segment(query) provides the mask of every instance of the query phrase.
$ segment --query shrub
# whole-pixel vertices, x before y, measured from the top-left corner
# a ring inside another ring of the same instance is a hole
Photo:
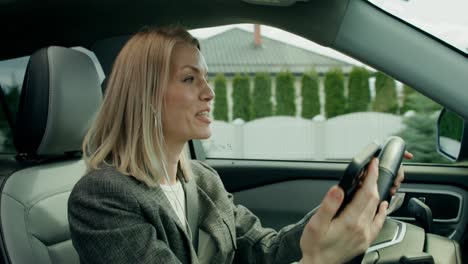
[[[247,121],[251,120],[251,106],[250,83],[249,76],[245,75],[236,74],[233,80],[233,90],[232,94],[233,106],[233,119],[240,118],[247,122]]]
[[[348,104],[347,111],[348,113],[355,112],[363,112],[368,111],[369,106],[370,102],[369,77],[369,72],[365,68],[361,67],[353,67],[352,71],[351,71],[349,76],[348,97]]]
[[[265,73],[256,73],[254,80],[253,100],[252,111],[252,119],[261,118],[263,117],[272,116],[271,87],[271,78],[269,74]]]
[[[343,73],[340,68],[336,68],[329,71],[325,74],[325,113],[328,119],[345,113],[346,106],[346,102],[344,94],[344,77]]]
[[[388,76],[381,72],[376,72],[375,90],[376,94],[373,105],[372,109],[377,112],[381,112],[390,113],[396,114],[398,110],[398,107],[396,95],[396,85],[394,79]]]
[[[302,107],[302,112],[301,116],[307,119],[310,119],[319,114],[320,114],[319,88],[319,77],[315,71],[311,71],[307,73],[304,73],[301,79],[301,85]]]
[[[295,98],[294,77],[292,73],[288,72],[280,72],[276,77],[276,108],[275,115],[291,116],[295,116],[296,112]]]
[[[214,109],[213,114],[215,120],[229,121],[228,120],[228,110],[227,97],[226,80],[223,74],[221,73],[216,76],[214,81],[215,91]]]

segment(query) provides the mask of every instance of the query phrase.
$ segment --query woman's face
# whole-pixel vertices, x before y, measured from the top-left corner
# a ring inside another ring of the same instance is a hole
[[[211,110],[211,102],[214,97],[214,93],[207,81],[207,66],[203,56],[197,48],[192,45],[186,44],[176,44],[172,52],[169,81],[165,96],[165,107],[163,110],[163,131],[166,142],[177,143],[184,143],[191,139],[207,139],[211,134],[210,124],[212,120],[208,117]]]

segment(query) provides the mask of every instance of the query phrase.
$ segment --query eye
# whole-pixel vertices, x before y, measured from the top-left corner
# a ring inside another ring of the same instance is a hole
[[[188,83],[190,83],[194,81],[194,77],[192,76],[187,76],[189,77],[185,77],[183,80],[183,82]]]

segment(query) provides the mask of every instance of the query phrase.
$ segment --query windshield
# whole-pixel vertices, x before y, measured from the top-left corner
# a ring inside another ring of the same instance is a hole
[[[468,0],[377,0],[368,0],[372,3],[384,10],[440,39],[465,53],[468,53]]]

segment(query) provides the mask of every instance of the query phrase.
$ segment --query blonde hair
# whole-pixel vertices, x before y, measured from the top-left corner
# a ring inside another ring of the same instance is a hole
[[[200,49],[198,40],[193,37],[183,28],[179,26],[169,26],[157,28],[147,28],[135,34],[124,46],[115,60],[112,71],[109,77],[102,106],[85,138],[82,146],[83,150],[83,157],[89,170],[97,169],[103,164],[114,166],[117,170],[126,175],[130,175],[150,186],[156,186],[167,170],[166,152],[162,126],[162,110],[164,106],[164,97],[169,78],[172,49],[178,43],[187,43],[195,46]],[[190,161],[182,150],[179,163],[187,181],[191,172],[190,167]]]

